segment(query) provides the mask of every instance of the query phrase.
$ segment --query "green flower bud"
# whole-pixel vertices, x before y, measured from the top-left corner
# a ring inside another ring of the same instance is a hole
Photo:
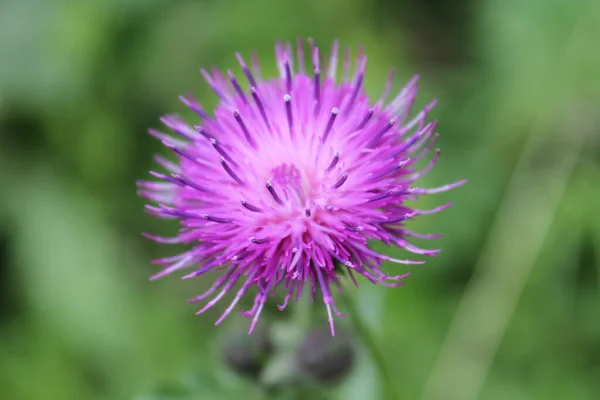
[[[246,330],[234,330],[225,335],[224,339],[221,344],[221,351],[224,362],[234,371],[241,375],[254,379],[258,378],[269,356],[271,355],[273,348],[269,331],[265,326],[258,326],[250,336]]]
[[[340,382],[351,370],[354,364],[355,356],[355,351],[352,339],[348,332],[342,330],[337,333],[335,337],[332,337],[329,328],[325,326],[310,330],[296,350],[296,361],[300,372],[319,383],[326,385],[334,385]]]

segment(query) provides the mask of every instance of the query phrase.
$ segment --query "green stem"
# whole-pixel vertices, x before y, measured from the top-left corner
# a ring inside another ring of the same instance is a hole
[[[384,398],[392,400],[398,400],[402,398],[397,393],[394,385],[383,354],[378,348],[376,340],[372,334],[367,324],[362,318],[354,300],[353,296],[345,291],[343,291],[342,296],[350,321],[354,331],[362,342],[373,362],[377,370],[379,376],[383,384]]]

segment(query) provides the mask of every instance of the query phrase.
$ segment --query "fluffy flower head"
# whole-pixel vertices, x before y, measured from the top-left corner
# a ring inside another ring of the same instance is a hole
[[[165,172],[151,172],[157,182],[139,182],[141,194],[157,204],[146,207],[148,212],[160,218],[179,219],[181,228],[176,238],[146,235],[159,242],[189,244],[189,251],[174,257],[156,260],[164,268],[152,280],[185,268],[196,267],[183,278],[193,278],[218,269],[222,274],[208,291],[190,301],[195,302],[213,296],[198,313],[203,313],[236,287],[238,292],[217,323],[226,317],[251,287],[258,287],[252,309],[241,314],[252,319],[250,331],[254,328],[268,296],[278,288],[286,293],[281,310],[292,297],[299,298],[305,290],[314,298],[318,289],[327,310],[333,334],[333,313],[338,315],[331,292],[331,285],[339,286],[340,273],[344,270],[355,283],[356,274],[385,286],[400,286],[409,273],[391,277],[380,270],[383,260],[404,264],[419,264],[423,261],[397,260],[368,248],[368,241],[377,240],[404,248],[413,253],[432,256],[439,250],[420,249],[408,243],[408,237],[434,238],[436,235],[419,235],[403,228],[405,221],[419,215],[434,213],[451,205],[447,204],[431,210],[416,210],[405,203],[419,196],[452,189],[465,181],[433,189],[415,188],[414,183],[434,165],[439,152],[420,170],[416,166],[431,150],[437,136],[434,132],[436,122],[427,122],[427,116],[434,102],[411,117],[411,108],[417,92],[415,77],[393,99],[387,101],[393,76],[390,72],[383,95],[374,103],[369,100],[363,87],[367,57],[359,52],[353,64],[346,48],[342,67],[338,68],[338,43],[334,42],[331,55],[324,61],[310,40],[306,63],[303,42],[299,41],[295,53],[289,44],[275,46],[279,78],[262,79],[255,57],[251,67],[237,54],[247,84],[238,79],[230,69],[227,73],[202,71],[203,76],[220,101],[211,116],[189,95],[180,100],[200,117],[200,123],[191,126],[173,114],[160,119],[174,136],[150,129],[150,133],[176,154],[176,162],[156,157]]]

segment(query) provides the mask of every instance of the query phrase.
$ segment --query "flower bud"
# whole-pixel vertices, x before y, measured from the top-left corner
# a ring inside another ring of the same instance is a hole
[[[258,326],[251,336],[246,330],[233,330],[227,334],[221,344],[221,351],[224,362],[234,371],[241,375],[254,379],[258,378],[269,356],[271,355],[273,348],[269,331],[266,327]]]
[[[328,327],[324,326],[309,331],[296,350],[296,360],[299,371],[319,383],[326,385],[334,385],[340,382],[351,370],[353,366],[355,358],[355,351],[352,340],[348,332],[342,330],[337,333],[335,337],[332,337]]]

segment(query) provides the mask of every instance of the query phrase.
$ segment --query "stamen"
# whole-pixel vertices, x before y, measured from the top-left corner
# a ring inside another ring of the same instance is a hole
[[[251,86],[257,87],[257,84],[251,72],[246,64],[243,59],[240,53],[236,53],[236,57],[238,61],[241,66],[243,71],[247,78]]]
[[[229,101],[228,96],[226,96],[224,92],[220,89],[215,81],[208,71],[204,70],[206,69],[201,69],[201,73],[211,89],[217,94],[217,96],[224,100]]]
[[[410,148],[406,151],[411,154],[420,149],[426,142],[427,144],[421,151],[415,158],[415,162],[419,161],[426,156],[439,138],[439,134],[431,135],[432,131],[429,131],[416,143]],[[434,158],[438,157],[439,149],[437,149]]]
[[[397,154],[401,154],[406,152],[412,146],[421,138],[425,135],[427,136],[431,134],[435,129],[437,125],[437,121],[433,121],[425,125],[422,129],[418,131],[409,138],[403,142],[403,145],[397,150]]]
[[[283,98],[285,103],[287,119],[288,123],[289,133],[292,138],[294,135],[294,125],[291,103],[292,98],[289,94],[285,94]]]
[[[160,121],[167,127],[175,133],[188,140],[191,141],[195,140],[197,138],[196,134],[192,128],[191,128],[184,122],[174,115],[160,117]]]
[[[355,101],[361,88],[363,82],[366,65],[366,57],[364,57],[360,67],[356,81],[354,85],[354,89],[347,105],[346,105],[344,113],[347,114],[352,110]]]
[[[235,255],[230,259],[233,261],[240,261],[247,257],[248,253],[246,250],[242,250],[241,252]]]
[[[236,268],[230,268],[227,272],[214,282],[214,284],[207,291],[200,295],[188,300],[188,303],[193,303],[198,302],[204,299],[214,292],[218,288],[222,286],[225,282],[229,280]],[[182,280],[186,280],[202,275],[215,268],[221,265],[220,263],[215,263],[214,261],[203,265],[202,267],[188,274],[181,277]]]
[[[329,323],[332,336],[336,336],[335,335],[334,323],[332,313],[332,307],[335,314],[339,317],[344,317],[344,314],[339,313],[335,307],[328,283],[323,276],[323,272],[320,267],[316,267],[316,273],[318,281],[322,294],[325,305],[327,310]],[[314,284],[313,287],[317,287]]]
[[[147,233],[143,232],[142,235],[147,238],[152,240],[158,243],[167,244],[177,244],[182,243],[182,240],[179,236],[170,238],[154,235]]]
[[[248,104],[248,101],[244,93],[237,80],[233,74],[231,70],[227,70],[227,73],[233,86],[236,91],[238,95],[243,101],[246,104]]]
[[[332,170],[337,164],[339,161],[340,157],[340,153],[338,152],[336,152],[330,164],[327,168],[326,171],[328,172]]]
[[[241,115],[239,114],[239,110],[235,109],[237,110],[234,110],[234,116],[242,131],[248,143],[254,148],[256,148],[256,144],[252,137],[251,136],[245,124],[242,119]]]
[[[274,199],[278,204],[283,204],[282,200],[280,198],[277,194],[270,181],[267,181],[266,186],[267,189]]]
[[[196,312],[196,315],[199,315],[205,312],[216,304],[228,291],[227,289],[222,289],[220,293],[214,298],[207,303],[203,308]],[[237,277],[239,278],[239,274]]]
[[[203,214],[202,218],[208,221],[219,223],[230,223],[233,221],[230,219],[222,218],[213,216],[209,216],[208,214]]]
[[[158,208],[150,206],[146,206],[147,209],[154,212],[165,215],[168,215],[180,218],[188,218],[192,219],[201,218],[201,215],[189,213],[185,211],[172,208],[166,206],[160,203]]]
[[[252,320],[249,330],[248,334],[251,334],[253,331],[254,330],[264,306],[264,302],[265,300],[261,299],[260,303]],[[263,297],[266,299],[266,295]]]
[[[153,171],[149,171],[149,173],[153,176],[157,178],[177,185],[179,186],[182,184],[178,180],[173,178],[170,176]],[[138,185],[142,187],[149,188],[146,182],[138,182]]]
[[[177,174],[174,173],[170,175],[176,180],[182,184],[197,190],[203,192],[214,194],[215,193],[211,190],[198,185],[191,181],[186,179],[181,176]]]
[[[360,232],[365,229],[364,228],[364,227],[359,225],[357,226],[352,225],[344,222],[345,228],[347,230],[353,232]]]
[[[148,128],[148,133],[152,136],[156,138],[166,145],[167,143],[171,146],[174,146],[185,147],[188,143],[184,141],[170,136],[166,134],[151,128],[149,130]]]
[[[240,289],[237,293],[234,299],[230,304],[225,311],[221,316],[215,323],[215,326],[219,324],[230,314],[233,309],[241,299],[252,284],[254,284],[254,279],[255,273],[251,277],[246,280]]]
[[[320,79],[319,58],[319,54],[318,49],[316,46],[313,50],[313,56],[314,78],[314,98],[316,103],[314,112],[316,116],[319,112],[320,104]]]
[[[213,146],[218,153],[228,161],[235,165],[236,165],[235,161],[229,156],[221,146],[216,139],[212,138],[211,137],[210,141]]]
[[[284,46],[285,52],[285,54],[290,64],[291,71],[292,77],[294,73],[294,64],[293,49],[292,45],[290,41],[287,41]]]
[[[425,249],[415,246],[411,244],[407,241],[402,239],[396,239],[392,241],[399,247],[401,247],[413,253],[427,256],[434,257],[442,250],[439,249]]]
[[[199,163],[196,157],[195,157],[183,150],[170,143],[163,141],[163,144],[177,154],[187,159],[196,163]]]
[[[404,182],[412,182],[417,180],[429,172],[436,163],[439,157],[440,153],[440,149],[436,149],[435,153],[433,157],[423,169],[410,175]],[[415,162],[419,160],[421,158],[419,157],[415,158]]]
[[[275,45],[275,58],[280,77],[282,79],[286,78],[285,77],[285,68],[283,64],[284,58],[285,60],[285,55],[281,41],[277,41]]]
[[[284,53],[284,66],[286,82],[286,91],[291,94],[292,84],[292,75],[290,63],[286,53]]]
[[[241,200],[241,204],[247,209],[253,212],[262,212],[263,210],[258,207],[255,206],[250,204],[243,200]]]
[[[206,138],[210,140],[211,139],[214,137],[204,129],[201,127],[196,125],[194,127],[198,132],[199,133]]]
[[[190,94],[188,94],[188,97],[183,96],[179,95],[179,100],[191,110],[203,119],[208,120],[212,119],[211,118],[201,107],[195,98]]]
[[[337,189],[343,185],[346,181],[348,177],[347,173],[343,173],[343,174],[339,181],[337,182],[333,185],[333,189]]]
[[[418,124],[418,129],[422,129],[423,125],[426,120],[427,115],[432,108],[437,104],[437,100],[434,100],[429,104],[421,111],[407,124],[402,128],[406,131],[410,131],[414,126]]]
[[[392,191],[390,190],[388,190],[373,197],[368,199],[367,202],[375,202],[386,198],[389,197]]]
[[[278,309],[282,311],[286,308],[289,301],[293,294],[296,287],[296,280],[291,280],[290,286],[284,298],[284,301],[282,305],[277,305]]]
[[[265,124],[266,125],[268,130],[271,131],[271,126],[268,119],[265,109],[258,95],[256,87],[252,87],[251,89],[251,93],[254,100],[257,106]]]
[[[245,185],[244,181],[241,180],[235,173],[227,163],[224,157],[222,157],[220,161],[222,166],[229,175],[238,183],[243,186]]]
[[[381,224],[388,224],[401,222],[411,218],[417,214],[413,212],[402,215],[403,216],[398,217],[385,220],[381,220],[375,221]]]
[[[373,147],[383,136],[386,132],[387,132],[393,127],[396,122],[396,119],[390,119],[386,125],[367,143],[366,147],[369,148]]]
[[[262,244],[266,243],[270,241],[270,238],[268,237],[260,239],[257,238],[253,236],[250,239],[252,243],[257,244]]]
[[[416,84],[420,76],[417,75],[412,78],[400,92],[390,103],[387,108],[389,110],[393,113],[395,113],[409,103],[416,93]]]
[[[322,142],[325,142],[331,130],[334,123],[339,112],[339,109],[336,107],[334,107],[331,112],[331,114],[322,139]]]
[[[449,184],[435,188],[424,189],[422,188],[415,188],[412,193],[419,194],[435,194],[451,190],[462,185],[466,183],[468,181],[465,179]]]
[[[374,108],[370,108],[367,112],[367,113],[361,122],[356,128],[357,131],[363,129],[368,122],[370,120],[374,113]]]
[[[193,259],[193,257],[191,256],[186,256],[176,263],[172,265],[167,267],[161,271],[153,275],[148,279],[152,281],[158,279],[167,275],[177,270],[182,269],[188,267]]]

